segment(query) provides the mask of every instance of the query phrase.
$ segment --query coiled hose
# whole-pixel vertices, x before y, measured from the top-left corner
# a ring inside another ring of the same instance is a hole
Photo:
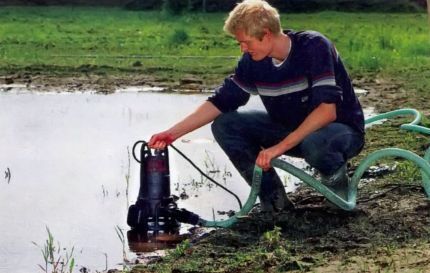
[[[417,165],[421,170],[423,187],[428,198],[430,199],[430,146],[423,157],[405,149],[393,148],[388,148],[379,150],[372,153],[362,160],[353,175],[349,187],[347,200],[343,199],[326,186],[311,176],[300,169],[282,160],[276,158],[271,161],[272,166],[283,170],[298,178],[322,194],[330,201],[342,209],[347,210],[351,210],[355,208],[357,195],[358,184],[366,169],[374,162],[385,157],[400,157],[411,161]],[[218,227],[227,228],[233,225],[239,218],[248,214],[252,208],[258,195],[261,184],[262,173],[262,169],[255,165],[251,190],[247,200],[242,209],[233,216],[225,220],[213,221],[201,220],[202,225],[208,227]],[[430,135],[430,128],[418,125],[421,120],[421,113],[414,109],[406,108],[380,114],[365,120],[365,124],[370,124],[380,120],[391,118],[396,116],[409,115],[414,115],[415,119],[411,122],[400,126],[401,129],[408,130]]]

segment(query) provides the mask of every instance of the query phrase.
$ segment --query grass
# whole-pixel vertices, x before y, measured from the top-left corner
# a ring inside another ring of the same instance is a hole
[[[46,273],[50,272],[55,273],[72,273],[75,265],[75,260],[73,256],[74,252],[74,247],[72,247],[70,251],[63,247],[61,247],[60,243],[55,244],[54,237],[48,227],[46,227],[48,237],[43,246],[39,246],[37,243],[33,242],[33,244],[40,248],[44,262],[44,265],[39,264],[39,268]]]
[[[0,12],[0,71],[11,72],[28,69],[49,70],[54,73],[62,74],[66,71],[93,71],[154,73],[160,75],[174,75],[187,73],[199,75],[203,78],[221,78],[232,71],[240,52],[235,41],[221,31],[225,13],[189,14],[182,16],[170,16],[152,11],[127,11],[117,8],[71,7],[1,7]],[[349,69],[354,73],[369,71],[387,71],[393,74],[411,68],[424,70],[430,67],[430,43],[428,23],[425,12],[408,14],[320,12],[307,14],[284,14],[282,22],[285,28],[317,30],[327,35],[336,45]]]
[[[168,58],[164,56],[207,55],[201,51],[201,47],[205,47],[206,40],[211,34],[200,35],[197,25],[204,24],[205,18],[201,16],[178,17],[170,19],[156,12],[133,12],[112,8],[83,8],[57,7],[43,8],[11,7],[0,10],[0,28],[1,44],[0,57],[4,68],[14,67],[18,69],[29,66],[48,66],[52,68],[57,66],[73,70],[82,67],[107,67],[118,69],[143,70],[147,71],[160,70],[199,71],[194,60],[182,60],[179,64],[175,58]],[[225,55],[226,49],[219,50],[216,49],[211,54]],[[143,65],[142,69],[136,69],[133,65],[139,59]],[[215,29],[220,27],[209,23],[208,29]],[[214,36],[218,37],[219,31],[210,39],[210,43],[214,40]],[[214,24],[219,20],[213,19]]]

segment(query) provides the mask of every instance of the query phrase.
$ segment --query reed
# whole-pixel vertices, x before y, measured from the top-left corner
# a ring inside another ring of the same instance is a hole
[[[41,246],[35,242],[31,242],[36,246],[39,247],[41,251],[44,263],[43,265],[41,264],[38,265],[41,270],[47,273],[51,272],[52,273],[72,273],[75,265],[74,252],[74,246],[69,250],[61,246],[59,242],[55,243],[53,235],[48,227],[46,227],[48,237],[43,245]]]

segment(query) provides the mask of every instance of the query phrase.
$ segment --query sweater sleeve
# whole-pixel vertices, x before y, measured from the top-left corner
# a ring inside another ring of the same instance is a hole
[[[318,36],[313,38],[308,51],[309,71],[308,70],[310,80],[312,96],[311,103],[312,107],[316,107],[322,103],[334,103],[339,104],[343,101],[342,93],[342,89],[337,85],[335,75],[335,65],[338,60],[338,54],[333,44],[328,39],[323,36]]]
[[[238,63],[234,74],[226,78],[225,79],[222,85],[215,89],[215,93],[207,99],[211,102],[222,112],[228,112],[237,110],[239,107],[244,105],[248,102],[250,95],[256,92],[256,88],[250,79],[250,64],[248,59],[245,54]]]

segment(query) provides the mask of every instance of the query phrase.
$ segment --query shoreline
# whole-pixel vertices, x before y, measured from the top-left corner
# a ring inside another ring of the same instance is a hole
[[[212,83],[216,80],[211,80],[209,83],[195,75],[188,75],[179,80],[168,80],[164,78],[151,75],[132,74],[122,75],[103,75],[78,73],[74,75],[46,75],[40,74],[36,75],[29,73],[15,73],[0,76],[0,92],[8,92],[17,89],[25,89],[29,91],[58,93],[61,92],[94,92],[98,94],[111,94],[126,89],[136,89],[137,92],[152,92],[169,93],[192,94],[211,94],[218,84]],[[378,112],[383,112],[392,110],[396,108],[401,108],[404,103],[411,99],[410,92],[406,91],[401,82],[390,77],[384,77],[376,73],[369,73],[352,77],[354,86],[360,94],[359,99],[363,107],[373,107]],[[426,106],[425,102],[413,104],[425,115],[429,115],[430,111]],[[222,78],[217,81],[222,84]],[[366,91],[363,95],[362,89]]]

